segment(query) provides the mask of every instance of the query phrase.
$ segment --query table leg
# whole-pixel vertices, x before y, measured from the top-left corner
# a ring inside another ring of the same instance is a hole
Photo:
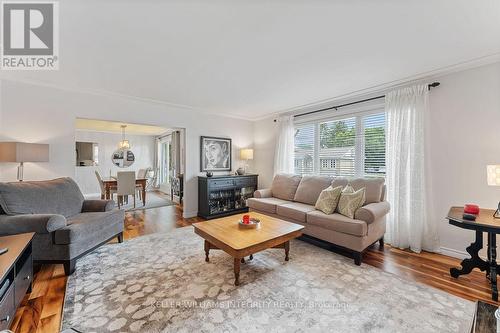
[[[146,183],[145,181],[142,185],[142,196],[143,206],[147,205],[146,204]]]
[[[209,262],[209,256],[210,244],[206,239],[204,242],[204,247],[206,258],[205,256],[205,261],[208,262]]]
[[[285,261],[289,261],[289,253],[290,245],[290,241],[288,241],[284,243],[285,255]]]
[[[489,269],[489,264],[485,261],[480,258],[478,253],[482,249],[483,245],[483,235],[482,231],[476,231],[476,238],[475,242],[470,245],[470,246],[466,248],[467,252],[470,254],[471,258],[464,259],[461,263],[462,269],[452,268],[450,270],[450,275],[455,278],[457,278],[461,275],[468,274],[475,268],[479,268],[481,271],[485,271]]]
[[[496,252],[496,234],[492,233],[488,233],[488,251],[490,260],[489,265],[490,263],[490,278],[492,293],[492,300],[497,301],[498,301],[497,277],[497,273]]]
[[[239,283],[240,267],[240,258],[234,258],[234,271],[235,279],[234,284],[235,286],[239,286],[240,282]]]
[[[105,196],[106,200],[109,200],[110,198],[110,185],[107,183],[106,182],[105,189]]]
[[[249,259],[249,260],[253,260],[253,254],[250,254]]]

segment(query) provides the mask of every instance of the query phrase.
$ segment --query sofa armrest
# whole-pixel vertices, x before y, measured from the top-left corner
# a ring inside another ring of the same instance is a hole
[[[82,213],[93,212],[103,212],[112,210],[115,206],[115,202],[112,200],[84,200],[82,208]]]
[[[259,189],[261,190],[256,190],[254,193],[254,197],[257,198],[267,198],[272,197],[272,194],[271,189]]]
[[[355,213],[355,219],[364,221],[368,224],[372,223],[376,220],[384,216],[389,212],[390,208],[390,204],[384,200],[383,202],[373,203],[368,204],[358,209]]]
[[[18,215],[0,215],[0,235],[10,235],[31,232],[44,234],[45,233],[50,233],[66,226],[67,222],[64,216],[56,214],[22,214]]]

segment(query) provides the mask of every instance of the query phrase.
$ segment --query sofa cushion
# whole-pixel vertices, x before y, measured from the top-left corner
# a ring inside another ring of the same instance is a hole
[[[340,186],[343,188],[349,184],[349,180],[347,178],[339,177],[338,178],[334,178],[331,184],[332,187],[334,188]]]
[[[280,199],[292,201],[293,200],[298,186],[300,182],[302,177],[300,175],[286,174],[277,174],[274,178],[271,186],[272,196]]]
[[[10,215],[23,214],[58,214],[67,217],[72,216],[81,212],[84,198],[75,181],[70,178],[61,178],[57,179],[44,181],[29,181],[6,183],[0,183],[0,204],[5,212]]]
[[[383,201],[385,178],[359,178],[357,179],[353,179],[348,183],[353,187],[355,191],[357,191],[362,188],[365,188],[365,204],[374,203],[378,202]]]
[[[276,206],[279,205],[289,203],[289,201],[284,200],[272,197],[270,198],[249,198],[247,201],[247,205],[249,208],[264,212],[275,214],[276,212]]]
[[[349,185],[344,188],[344,189],[341,193],[339,201],[337,208],[337,212],[349,218],[354,218],[355,213],[358,209],[362,207],[365,201],[365,190],[366,189],[362,188],[357,191],[354,191],[353,187]]]
[[[306,214],[311,211],[315,210],[314,206],[302,203],[294,202],[276,206],[276,213],[280,216],[292,219],[301,222],[306,222]]]
[[[323,176],[303,176],[298,186],[294,197],[294,201],[303,203],[311,205],[315,204],[322,190],[328,188],[331,184],[333,179],[331,177]]]
[[[344,216],[337,213],[332,214],[328,215],[320,211],[316,210],[314,211],[308,212],[306,218],[307,224],[318,226],[326,229],[335,231],[356,236],[362,237],[367,235],[367,230],[368,230],[366,222],[349,218]]]
[[[84,241],[90,237],[95,237],[94,235],[99,234],[101,230],[112,227],[116,224],[120,224],[123,225],[124,221],[124,211],[120,210],[111,210],[113,211],[101,212],[81,213],[67,219],[67,226],[64,227],[55,231],[54,236],[54,243],[59,245],[77,243]]]
[[[343,187],[342,186],[338,186],[334,188],[330,186],[321,192],[315,205],[315,208],[321,211],[326,214],[332,214],[336,210]]]

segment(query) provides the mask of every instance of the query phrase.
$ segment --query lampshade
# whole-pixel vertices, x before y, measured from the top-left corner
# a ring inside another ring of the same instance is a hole
[[[0,162],[15,162],[19,163],[26,162],[49,162],[49,144],[40,144],[17,142],[0,142]]]
[[[240,158],[243,160],[253,160],[253,149],[241,149],[240,152]]]
[[[488,165],[487,168],[487,181],[489,186],[500,186],[500,165]]]

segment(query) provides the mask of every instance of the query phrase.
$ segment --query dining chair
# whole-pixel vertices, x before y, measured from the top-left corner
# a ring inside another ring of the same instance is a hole
[[[137,178],[139,179],[143,179],[147,177],[147,175],[149,168],[145,169],[139,169],[137,173]],[[141,202],[143,200],[142,196],[143,186],[140,184],[136,184],[136,195],[140,198]]]
[[[97,179],[100,187],[101,193],[101,199],[105,199],[106,191],[104,183],[100,174],[96,169],[95,174]],[[111,199],[113,198],[113,194],[116,193],[117,190],[116,186],[111,186],[110,189],[110,193]]]
[[[136,175],[134,171],[123,171],[117,173],[117,184],[118,206],[120,209],[123,202],[124,197],[128,198],[129,194],[133,196],[134,204],[134,209],[136,206]]]

